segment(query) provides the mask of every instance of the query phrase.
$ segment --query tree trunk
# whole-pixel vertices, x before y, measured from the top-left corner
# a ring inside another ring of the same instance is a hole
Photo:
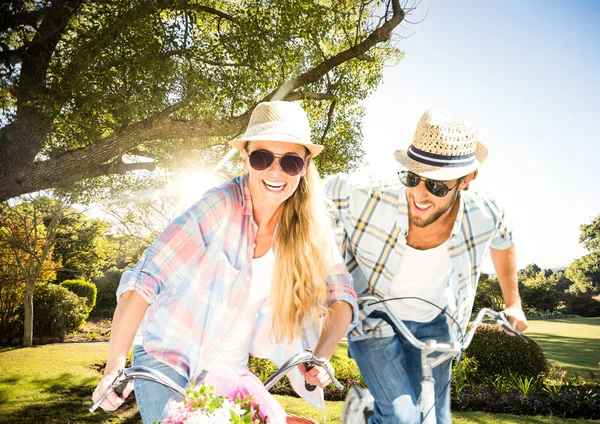
[[[29,278],[26,282],[26,287],[24,299],[24,329],[23,346],[28,347],[32,346],[33,334],[33,297],[35,285],[35,281],[29,281]]]

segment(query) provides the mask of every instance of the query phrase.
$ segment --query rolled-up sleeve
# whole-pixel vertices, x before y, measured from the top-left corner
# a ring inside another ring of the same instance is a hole
[[[125,291],[135,290],[150,304],[154,303],[157,297],[162,291],[171,289],[178,284],[189,282],[201,271],[199,267],[200,259],[206,253],[206,247],[219,227],[222,220],[227,218],[229,212],[224,204],[224,197],[215,192],[208,192],[200,201],[174,220],[144,252],[137,264],[123,273],[117,292],[117,301]]]

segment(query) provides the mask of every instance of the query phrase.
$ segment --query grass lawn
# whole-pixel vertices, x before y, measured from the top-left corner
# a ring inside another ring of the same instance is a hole
[[[87,409],[91,404],[91,392],[101,377],[98,367],[105,359],[109,345],[100,343],[88,344],[61,344],[40,346],[31,348],[0,348],[0,423],[30,423],[34,422],[55,423],[141,423],[134,401],[127,402],[117,414],[88,413]],[[550,417],[526,417],[479,413],[453,413],[454,423],[570,423],[574,424],[600,422],[587,420],[562,420]],[[277,396],[288,413],[309,416],[322,423],[324,414],[301,399]],[[327,402],[327,423],[339,423],[342,409],[342,402]],[[344,354],[345,350],[343,346],[338,349],[339,354]]]
[[[101,374],[97,367],[105,361],[109,344],[93,343],[82,344],[58,344],[38,346],[30,348],[0,348],[0,423],[31,423],[44,422],[61,423],[88,422],[92,423],[113,422],[140,422],[130,420],[138,412],[133,402],[128,402],[125,409],[116,415],[91,414],[86,411],[91,405],[91,393],[100,379]]]
[[[558,362],[560,366],[569,371],[585,377],[587,372],[593,372],[597,378],[600,377],[600,317],[588,318],[576,316],[568,319],[533,320],[529,321],[530,326],[526,334],[535,340],[543,350],[547,358]]]

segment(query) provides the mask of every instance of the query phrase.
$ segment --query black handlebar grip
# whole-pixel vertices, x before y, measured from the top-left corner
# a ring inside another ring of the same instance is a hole
[[[305,381],[305,389],[310,392],[314,391],[316,388],[316,386],[310,384]],[[306,371],[307,371],[311,370],[315,365],[310,363],[306,363],[304,364]]]
[[[119,396],[121,396],[126,387],[128,383],[129,382],[124,381],[114,387],[114,392]]]

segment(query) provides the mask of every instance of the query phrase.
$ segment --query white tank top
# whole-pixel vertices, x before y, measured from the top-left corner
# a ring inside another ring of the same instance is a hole
[[[437,305],[439,308],[417,299],[406,299],[387,302],[388,305],[399,319],[409,321],[428,322],[434,319],[448,303],[451,295],[448,285],[448,279],[451,268],[451,263],[446,242],[439,246],[426,250],[417,250],[407,245],[398,270],[394,277],[385,298],[404,297],[418,297]]]
[[[241,373],[247,370],[247,366],[249,355],[251,336],[253,332],[257,314],[260,308],[271,293],[271,284],[274,266],[274,256],[271,248],[263,257],[252,259],[252,276],[246,300],[240,307],[235,322],[219,347],[213,361],[229,366]]]

